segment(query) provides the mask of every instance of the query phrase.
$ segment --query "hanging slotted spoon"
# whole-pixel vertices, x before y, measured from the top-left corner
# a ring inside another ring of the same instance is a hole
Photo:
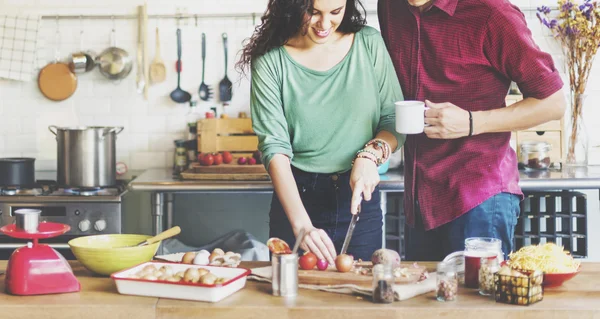
[[[212,89],[204,82],[205,68],[206,46],[206,42],[205,33],[202,33],[201,43],[202,45],[202,80],[201,84],[199,88],[199,96],[201,100],[208,101],[212,96]]]
[[[224,49],[225,59],[225,77],[221,80],[219,84],[219,88],[220,100],[224,102],[230,101],[232,97],[232,82],[228,79],[227,74],[228,49],[227,46],[227,33],[223,33],[222,36]]]
[[[171,99],[177,103],[185,103],[191,101],[191,94],[181,89],[180,84],[181,62],[182,49],[181,42],[181,31],[178,27],[177,32],[177,47],[178,51],[177,70],[177,77],[178,81],[177,83],[177,87],[170,95]]]

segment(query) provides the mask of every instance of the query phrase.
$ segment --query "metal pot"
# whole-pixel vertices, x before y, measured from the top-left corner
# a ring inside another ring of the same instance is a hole
[[[121,127],[63,127],[49,126],[49,130],[56,136],[57,142],[57,179],[60,186],[89,188],[96,187],[108,187],[116,185],[116,136],[125,128]]]
[[[5,186],[18,187],[32,187],[35,183],[35,165],[34,167],[35,158],[0,158],[0,186],[7,187]]]

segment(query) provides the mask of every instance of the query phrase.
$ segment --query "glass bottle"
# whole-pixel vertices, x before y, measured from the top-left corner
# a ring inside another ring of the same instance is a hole
[[[436,296],[438,301],[452,301],[456,300],[458,292],[458,281],[456,267],[455,263],[441,262],[437,264],[437,275]]]
[[[373,267],[373,303],[392,303],[395,298],[395,293],[393,288],[395,281],[393,273],[393,269],[391,264],[378,264]]]
[[[187,168],[188,161],[187,154],[187,150],[185,146],[186,140],[175,140],[175,154],[174,161],[173,176],[177,176]]]
[[[197,102],[191,99],[189,109],[186,115],[186,120],[187,124],[188,132],[187,140],[196,140],[197,136],[197,123],[202,117],[201,113],[198,111]]]
[[[494,294],[494,274],[499,271],[500,267],[497,257],[485,257],[481,259],[480,263],[479,276],[479,292],[481,295],[488,296]]]

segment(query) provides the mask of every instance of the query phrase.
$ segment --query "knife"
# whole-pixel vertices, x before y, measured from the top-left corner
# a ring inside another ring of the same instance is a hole
[[[340,254],[346,254],[353,232],[357,223],[359,219],[359,215],[361,211],[362,201],[362,193],[359,198],[359,202],[358,207],[357,214],[353,215],[352,218],[351,222],[348,229]]]

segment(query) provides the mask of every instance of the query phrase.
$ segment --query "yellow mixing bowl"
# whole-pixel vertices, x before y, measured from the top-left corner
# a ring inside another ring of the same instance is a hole
[[[101,275],[108,275],[136,265],[145,262],[152,260],[161,242],[139,247],[127,247],[138,244],[152,236],[145,235],[125,234],[109,234],[107,235],[97,235],[80,237],[70,240],[68,243],[74,255],[88,270]]]

